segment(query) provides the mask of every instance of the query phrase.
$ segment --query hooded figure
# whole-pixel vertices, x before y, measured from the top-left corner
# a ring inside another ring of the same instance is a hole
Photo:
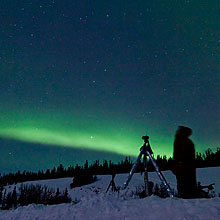
[[[196,177],[195,156],[195,150],[193,142],[188,138],[192,134],[192,130],[190,128],[182,126],[179,126],[175,136],[174,147],[174,152],[173,156],[174,160],[174,174],[176,175],[177,181],[177,188],[179,196],[183,198],[192,198],[196,196]]]

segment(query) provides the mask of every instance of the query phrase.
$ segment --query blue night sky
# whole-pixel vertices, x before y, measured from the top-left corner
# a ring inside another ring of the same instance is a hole
[[[2,157],[0,164],[0,172],[15,171],[19,169],[34,170],[51,168],[61,162],[66,166],[77,163],[83,163],[86,159],[90,161],[108,159],[115,161],[121,160],[125,155],[136,156],[142,143],[141,136],[146,134],[150,135],[150,140],[155,154],[172,156],[174,135],[178,125],[190,126],[193,130],[193,139],[197,151],[203,152],[209,147],[215,150],[220,146],[220,41],[220,2],[216,0],[208,1],[172,0],[168,1],[120,0],[116,1],[100,0],[0,0],[0,153]]]

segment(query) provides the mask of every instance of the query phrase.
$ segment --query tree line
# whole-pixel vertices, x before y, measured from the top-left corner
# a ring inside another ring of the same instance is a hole
[[[20,170],[15,173],[11,173],[2,175],[0,173],[0,186],[15,184],[21,182],[48,179],[52,179],[68,177],[73,177],[81,175],[87,173],[94,175],[114,174],[123,173],[128,173],[133,165],[133,161],[129,157],[125,157],[123,161],[116,163],[114,163],[111,161],[104,160],[101,164],[99,160],[97,160],[93,163],[89,164],[87,160],[86,160],[84,165],[81,166],[77,164],[74,166],[70,166],[66,169],[61,163],[59,166],[52,169],[48,169],[45,171],[42,170],[37,172],[33,172],[25,171],[21,172]],[[206,153],[196,153],[196,167],[198,168],[207,167],[220,166],[220,148],[217,148],[216,152],[213,152],[210,148],[204,152]],[[162,171],[165,170],[173,170],[173,158],[171,157],[167,158],[166,156],[158,156],[154,159]],[[135,172],[144,172],[144,166],[142,161],[137,168]],[[148,171],[154,171],[154,168],[150,160],[148,163]]]
[[[21,206],[25,206],[29,204],[39,204],[50,205],[63,203],[67,203],[71,202],[71,198],[69,197],[67,188],[62,192],[61,192],[58,187],[56,191],[52,188],[48,188],[47,186],[35,185],[32,184],[28,185],[24,185],[22,184],[18,187],[14,186],[13,190],[9,188],[8,189],[3,187],[2,185],[0,188],[0,209],[7,210]]]

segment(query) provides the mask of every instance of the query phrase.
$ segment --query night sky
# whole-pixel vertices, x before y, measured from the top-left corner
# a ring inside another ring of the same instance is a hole
[[[174,135],[178,125],[190,126],[193,130],[193,139],[197,151],[203,152],[209,147],[215,150],[220,144],[220,4],[218,0],[208,1],[172,0],[168,1],[124,0],[89,0],[0,0],[0,153],[1,157],[0,172],[6,172],[19,169],[33,170],[51,168],[61,162],[67,166],[76,162],[93,161],[97,159],[106,159],[119,160],[126,155],[137,156],[142,143],[141,136],[148,134],[155,155],[172,155]]]

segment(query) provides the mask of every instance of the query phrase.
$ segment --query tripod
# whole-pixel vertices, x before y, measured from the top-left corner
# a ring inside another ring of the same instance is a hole
[[[106,190],[106,194],[109,190],[110,186],[112,186],[112,191],[117,192],[118,192],[118,188],[116,186],[114,181],[115,175],[116,174],[112,174],[112,179],[109,184]]]
[[[152,163],[156,171],[156,172],[162,183],[166,189],[170,197],[174,197],[173,193],[170,187],[155,161],[153,157],[152,156],[153,152],[150,146],[149,140],[149,136],[143,136],[142,138],[144,141],[144,145],[141,147],[140,152],[137,158],[137,159],[131,169],[122,189],[126,189],[137,167],[140,162],[142,155],[144,155],[143,159],[144,167],[144,173],[145,191],[147,196],[149,196],[149,188],[148,180],[147,161],[147,156],[148,156]]]

